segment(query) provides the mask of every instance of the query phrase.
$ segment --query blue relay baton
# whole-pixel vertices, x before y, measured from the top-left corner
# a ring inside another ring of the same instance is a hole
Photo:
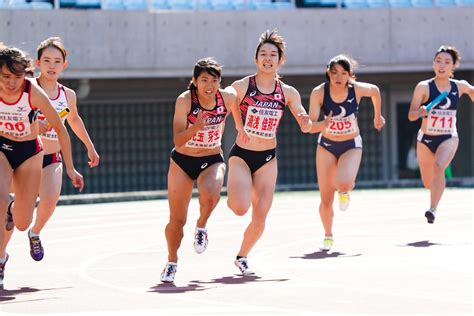
[[[449,95],[449,92],[442,92],[442,93],[428,104],[425,108],[428,113],[433,107],[437,105],[444,99]]]

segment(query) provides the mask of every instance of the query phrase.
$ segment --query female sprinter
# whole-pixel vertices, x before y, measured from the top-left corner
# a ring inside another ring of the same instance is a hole
[[[412,100],[408,117],[411,122],[422,118],[422,124],[417,137],[417,154],[422,180],[426,189],[430,190],[430,208],[424,213],[428,223],[433,224],[435,220],[437,207],[446,186],[445,170],[452,160],[458,147],[459,140],[456,125],[456,115],[459,98],[465,93],[474,101],[474,87],[467,82],[452,79],[454,71],[460,64],[460,54],[456,48],[449,46],[441,46],[435,54],[433,62],[434,78],[419,82],[415,89]],[[425,107],[443,92],[447,92],[449,94],[429,111]]]
[[[287,106],[296,119],[302,132],[309,132],[311,128],[311,122],[308,115],[302,105],[300,95],[296,89],[284,83],[279,79],[278,71],[286,59],[285,44],[284,39],[275,31],[265,31],[260,37],[255,53],[256,74],[244,78],[233,83],[232,87],[237,91],[237,101],[232,111],[238,133],[237,139],[229,155],[228,198],[228,206],[237,215],[244,216],[252,205],[252,216],[251,221],[244,233],[243,240],[234,262],[244,276],[254,274],[253,270],[249,268],[247,256],[264,232],[266,218],[272,204],[277,176],[276,141],[276,131],[284,111]]]
[[[208,244],[208,234],[206,225],[211,214],[219,201],[226,169],[221,148],[221,141],[229,106],[235,102],[235,94],[219,89],[221,78],[221,65],[211,58],[205,58],[197,61],[194,68],[192,79],[187,91],[183,92],[176,100],[173,127],[173,137],[175,148],[172,149],[168,177],[168,198],[170,210],[169,222],[166,227],[165,232],[168,249],[168,260],[161,275],[161,282],[173,282],[177,270],[178,252],[183,236],[183,228],[187,220],[188,208],[192,195],[193,185],[196,180],[199,196],[200,214],[195,227],[194,249],[199,254],[205,251]]]
[[[372,84],[355,81],[354,68],[357,63],[346,55],[338,55],[331,59],[327,67],[326,74],[327,81],[313,89],[310,98],[310,116],[313,121],[312,133],[320,133],[316,153],[316,162],[317,176],[321,199],[319,210],[320,216],[325,232],[321,250],[329,252],[333,243],[333,235],[332,228],[334,212],[333,205],[335,190],[339,195],[339,206],[343,212],[349,207],[349,191],[353,189],[361,160],[362,152],[362,141],[357,122],[359,104],[362,97],[370,97],[374,107],[374,127],[379,131],[383,128],[385,121],[381,114],[381,97],[378,87]],[[318,121],[321,111],[324,116],[324,120]]]

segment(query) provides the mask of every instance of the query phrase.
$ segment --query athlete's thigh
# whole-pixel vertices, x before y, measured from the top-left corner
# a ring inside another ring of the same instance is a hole
[[[278,170],[277,165],[277,159],[275,158],[268,162],[256,171],[253,175],[253,184],[252,197],[253,213],[260,212],[268,212],[272,204],[275,189]]]
[[[427,146],[420,142],[417,142],[417,157],[423,182],[427,182],[424,184],[429,186],[429,184],[433,176],[434,165],[435,161],[435,156]]]
[[[445,168],[449,165],[452,160],[453,159],[458,147],[459,142],[459,138],[451,138],[447,140],[446,140],[440,144],[436,151],[435,156],[435,162],[444,169]]]
[[[252,175],[249,168],[243,159],[239,157],[233,156],[229,158],[229,172],[227,182],[227,187],[228,199],[230,204],[237,203],[241,203],[245,206],[250,207],[252,194]]]
[[[341,155],[338,161],[337,166],[336,178],[338,182],[347,182],[345,181],[355,182],[360,165],[361,161],[362,153],[362,148],[352,148],[347,151]]]
[[[224,161],[219,163],[215,163],[207,168],[202,172],[200,174],[197,180],[197,187],[200,194],[205,193],[220,194],[223,185],[225,174],[226,167]]]
[[[62,163],[54,163],[42,169],[41,181],[40,182],[39,193],[40,199],[45,199],[49,198],[51,199],[58,198],[61,192],[62,180],[63,168]]]
[[[9,194],[11,191],[11,187],[13,172],[9,163],[7,159],[4,154],[0,151],[0,204],[2,200],[4,205],[0,210],[0,214],[3,214],[3,211],[5,211],[9,200]],[[2,221],[0,218],[0,224]]]
[[[176,217],[181,219],[186,218],[187,214],[188,207],[192,196],[192,192],[194,180],[189,177],[171,158],[170,161],[170,165],[168,175],[168,200],[170,208],[170,218]]]
[[[334,180],[336,174],[337,160],[335,156],[318,144],[316,152],[316,169],[317,173],[318,185],[321,196],[322,199],[327,200],[329,199],[332,200],[334,195],[335,188],[335,184]]]
[[[15,203],[14,207],[15,213],[15,218],[22,217],[26,219],[30,218],[34,209],[41,179],[43,155],[42,152],[31,157],[25,161],[18,167],[17,167],[13,173],[13,187],[15,195]]]

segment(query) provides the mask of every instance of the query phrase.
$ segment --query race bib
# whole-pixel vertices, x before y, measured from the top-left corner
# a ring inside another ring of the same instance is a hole
[[[248,134],[258,137],[268,139],[274,138],[276,135],[276,131],[283,112],[279,110],[263,108],[259,107],[249,106],[247,112],[244,128]]]
[[[51,126],[50,129],[50,130],[43,134],[41,134],[41,137],[51,140],[57,140],[58,138],[58,137],[55,131]],[[38,119],[39,121],[43,121],[46,119],[44,115],[40,114],[38,115]]]
[[[6,135],[8,135],[19,138],[24,137],[31,134],[31,125],[28,120],[28,117],[26,121],[25,121],[20,113],[5,113],[0,113],[0,131]]]
[[[455,132],[456,122],[456,110],[433,110],[428,113],[427,129],[426,132],[431,135],[452,134]]]
[[[199,130],[186,144],[186,147],[195,148],[203,148],[208,149],[218,147],[221,145],[221,140],[223,128],[223,124],[216,124],[214,125],[209,125],[205,126],[203,130]]]
[[[337,136],[344,135],[352,134],[357,132],[357,121],[354,114],[352,114],[349,116],[340,118],[336,117],[332,117],[327,128],[326,129],[326,133],[328,134]]]

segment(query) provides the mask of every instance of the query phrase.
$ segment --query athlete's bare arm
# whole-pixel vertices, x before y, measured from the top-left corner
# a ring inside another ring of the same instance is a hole
[[[71,146],[69,135],[58,114],[51,104],[47,95],[42,89],[34,85],[31,85],[31,103],[35,105],[44,115],[50,124],[55,130],[57,134],[66,167],[67,173],[74,187],[82,191],[84,184],[82,176],[75,170],[73,162]]]
[[[359,98],[358,103],[362,97],[370,97],[374,108],[374,126],[379,132],[383,128],[385,124],[385,120],[382,115],[381,110],[381,96],[379,88],[373,84],[360,82],[356,82],[355,85],[356,92],[356,96]]]
[[[324,120],[318,122],[323,103],[324,95],[324,84],[321,84],[313,89],[310,98],[310,104],[309,115],[312,122],[312,127],[310,133],[318,133],[325,129],[328,126],[332,113]]]
[[[425,108],[421,106],[421,105],[428,100],[429,95],[429,90],[427,81],[421,81],[416,87],[411,101],[410,108],[408,115],[408,119],[411,121],[415,121],[422,117],[427,115],[427,112]]]
[[[294,116],[298,123],[302,132],[307,133],[311,131],[312,126],[312,122],[309,116],[303,106],[301,101],[301,97],[298,91],[294,87],[286,85],[283,85],[283,89],[287,102],[289,108],[293,116]]]
[[[204,125],[204,112],[201,111],[198,115],[195,123],[190,128],[186,128],[187,126],[187,117],[191,107],[191,93],[188,91],[183,93],[177,98],[175,106],[175,112],[173,122],[173,139],[175,147],[179,147],[184,145],[188,141],[195,135],[197,131],[203,129]]]
[[[249,82],[249,76],[242,79],[235,81],[229,88],[225,88],[235,92],[235,101],[231,108],[232,114],[235,124],[238,135],[237,137],[241,139],[245,144],[250,140],[250,136],[247,133],[243,127],[243,123],[240,108],[240,104],[244,98],[248,88]]]
[[[228,111],[227,116],[234,112],[231,110],[235,107],[236,101],[236,90],[229,86],[224,89],[220,89],[221,94],[223,98],[225,106],[226,107]]]
[[[474,86],[473,86],[468,82],[465,80],[460,80],[458,84],[458,88],[460,93],[460,97],[462,94],[466,94],[472,99],[470,100],[474,101]]]
[[[77,108],[77,100],[75,92],[71,89],[65,87],[66,94],[68,102],[68,106],[70,111],[67,117],[67,121],[71,127],[73,131],[83,143],[86,147],[89,160],[89,165],[91,168],[95,167],[99,165],[100,157],[96,151],[91,139],[86,129],[82,119],[79,114]]]

